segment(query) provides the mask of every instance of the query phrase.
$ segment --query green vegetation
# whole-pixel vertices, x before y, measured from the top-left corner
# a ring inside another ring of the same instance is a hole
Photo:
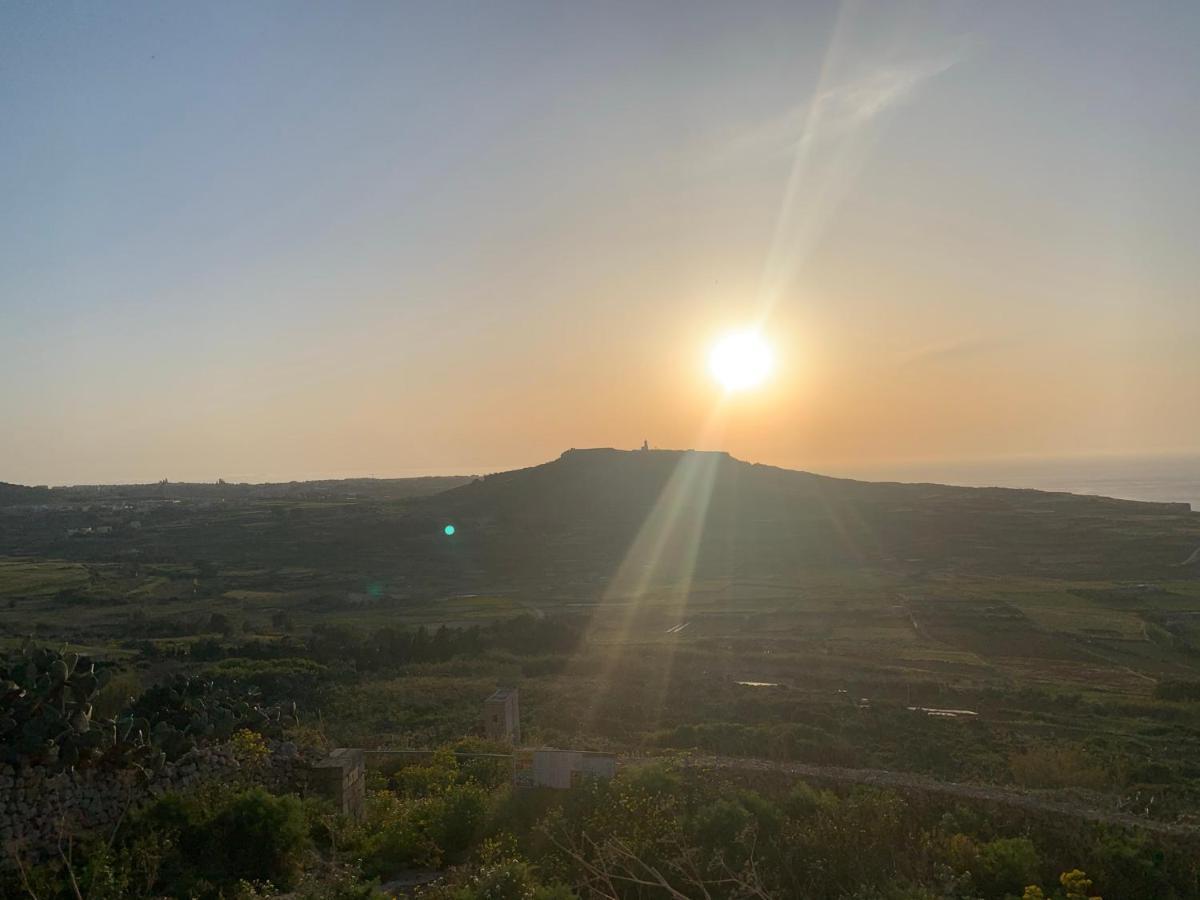
[[[194,743],[264,732],[332,746],[422,748],[451,745],[479,731],[480,701],[499,684],[520,687],[524,742],[649,757],[695,754],[808,766],[882,770],[916,779],[898,794],[798,787],[780,771],[700,779],[690,768],[643,770],[566,797],[508,793],[506,776],[444,758],[393,773],[374,787],[368,826],[343,824],[304,801],[304,848],[273,869],[250,860],[192,873],[165,861],[154,891],[234,896],[264,882],[356,896],[364,880],[425,868],[449,872],[438,897],[603,895],[594,867],[632,866],[648,884],[608,892],[621,896],[697,896],[685,879],[700,878],[713,896],[754,896],[745,872],[753,868],[770,896],[947,897],[1074,896],[1089,877],[1104,896],[1190,896],[1198,892],[1182,846],[1200,823],[1200,562],[1185,563],[1200,542],[1200,517],[1175,506],[1013,491],[854,483],[744,464],[722,457],[577,452],[546,466],[465,483],[447,492],[363,489],[355,498],[333,485],[256,493],[225,488],[62,494],[0,506],[0,647],[9,650],[10,712],[0,723],[4,753],[66,765],[120,764],[116,744],[70,727],[88,703],[93,735],[126,722],[131,744],[176,759]],[[1062,816],[975,799],[968,810],[919,786],[963,782],[1054,802]],[[687,520],[700,506],[673,487],[672,472],[699,466],[712,491],[694,528],[674,528],[663,504]],[[233,799],[212,797],[189,834],[273,819],[262,811],[222,812]],[[85,696],[49,669],[74,654],[96,666]],[[121,836],[106,853],[142,854],[148,839]],[[1137,820],[1164,826],[1155,832],[1118,829]],[[30,676],[19,654],[42,653]],[[643,526],[667,529],[656,541],[642,538]],[[654,834],[619,829],[653,822]]]
[[[8,873],[7,896],[73,897],[75,889],[91,900],[116,900],[127,897],[227,897],[244,896],[241,885],[270,883],[273,888],[288,889],[298,882],[312,845],[310,813],[296,797],[276,797],[258,788],[235,790],[212,788],[189,796],[167,795],[123,823],[109,842],[97,836],[73,849],[72,855],[38,865],[26,864],[15,873]]]
[[[0,761],[21,766],[39,766],[53,769],[122,768],[155,769],[168,760],[178,759],[202,741],[226,741],[238,731],[251,728],[278,733],[284,718],[279,709],[252,704],[253,692],[233,681],[221,687],[203,679],[182,675],[146,691],[107,720],[94,715],[93,702],[100,696],[102,679],[107,680],[111,670],[96,671],[95,662],[72,651],[59,652],[27,642],[19,650],[0,661]]]
[[[1158,844],[1116,829],[1048,819],[1022,819],[1003,812],[862,788],[836,792],[765,773],[755,778],[666,764],[630,768],[613,782],[592,781],[571,792],[510,790],[504,768],[459,761],[447,750],[376,777],[364,823],[344,821],[320,804],[252,789],[212,788],[184,797],[168,795],[123,823],[111,841],[96,840],[76,848],[73,856],[26,868],[9,887],[46,898],[73,897],[72,876],[89,898],[179,896],[203,898],[265,896],[286,888],[302,896],[366,897],[381,883],[408,873],[441,870],[442,877],[422,895],[433,900],[486,900],[490,898],[679,897],[997,898],[1086,896],[1184,898],[1200,890],[1195,841]]]

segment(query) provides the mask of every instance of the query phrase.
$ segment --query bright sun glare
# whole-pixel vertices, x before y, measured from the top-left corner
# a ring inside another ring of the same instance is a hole
[[[730,392],[744,390],[761,385],[770,373],[774,357],[770,347],[758,331],[746,330],[724,335],[713,347],[709,356],[709,370],[717,382]]]

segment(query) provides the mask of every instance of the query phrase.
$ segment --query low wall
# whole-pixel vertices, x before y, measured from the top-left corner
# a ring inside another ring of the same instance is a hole
[[[264,764],[243,769],[228,744],[200,747],[148,777],[138,770],[79,770],[57,773],[41,767],[0,766],[0,865],[10,865],[15,851],[35,857],[55,850],[62,838],[115,827],[123,815],[168,792],[186,791],[208,782],[236,779],[261,784],[276,790],[289,789],[303,781],[304,765],[294,744],[276,743]]]

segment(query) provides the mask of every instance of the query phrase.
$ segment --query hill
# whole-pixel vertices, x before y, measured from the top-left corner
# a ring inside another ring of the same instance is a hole
[[[723,577],[793,578],[816,569],[921,573],[932,572],[1148,580],[1195,575],[1200,518],[1184,504],[1155,504],[1025,490],[862,482],[738,461],[724,452],[570,450],[546,464],[477,478],[362,480],[268,485],[176,484],[9,490],[24,503],[50,495],[49,508],[10,506],[0,521],[0,555],[60,558],[87,562],[204,560],[247,568],[308,567],[322,573],[404,580],[406,593],[435,596],[448,591],[528,590],[539,596],[569,589],[594,594],[618,578],[660,582]],[[456,526],[452,538],[442,533],[445,524]]]
[[[52,492],[47,487],[32,487],[4,482],[0,482],[0,506],[24,504],[48,503]]]
[[[89,647],[156,681],[168,672],[240,671],[290,701],[296,694],[340,746],[420,746],[458,739],[478,722],[478,702],[498,685],[520,685],[524,721],[535,744],[635,751],[658,748],[917,773],[957,782],[973,779],[1033,788],[1119,786],[1122,804],[1155,802],[1154,814],[1171,818],[1200,802],[1198,672],[1200,657],[1200,517],[1182,505],[1141,503],[1036,491],[863,482],[746,463],[721,452],[572,450],[545,464],[462,482],[424,496],[393,497],[336,483],[327,493],[257,495],[210,484],[198,496],[98,499],[83,492],[78,500],[0,508],[0,645],[32,633],[43,641]]]
[[[1159,578],[1175,574],[1200,542],[1200,518],[1185,504],[1156,504],[1026,490],[864,482],[741,462],[723,452],[572,450],[544,465],[492,475],[415,503],[414,508],[455,522],[458,539],[474,548],[488,567],[543,564],[585,571],[630,552],[648,557],[641,562],[677,573],[684,555],[696,571],[712,574],[788,573],[797,566],[858,564],[891,568],[1058,575]]]
[[[1200,519],[1183,504],[1158,504],[1034,491],[855,481],[749,463],[718,452],[571,450],[549,463],[473,479],[308,482],[292,485],[165,485],[50,489],[54,502],[0,508],[0,598],[16,600],[9,626],[21,633],[37,622],[54,631],[63,623],[62,604],[74,605],[73,626],[117,631],[133,597],[149,613],[169,614],[178,630],[218,607],[256,616],[252,606],[300,605],[315,616],[367,607],[396,611],[399,604],[432,604],[453,596],[505,596],[514,605],[601,604],[656,592],[678,597],[737,584],[787,597],[816,580],[845,595],[870,580],[917,592],[960,577],[1068,581],[1072,590],[1121,583],[1193,582],[1200,573]],[[1182,628],[1191,647],[1194,619],[1172,615],[1158,623],[1173,635]],[[429,612],[432,622],[454,622],[455,617]]]
[[[0,482],[0,505],[58,504],[126,501],[183,500],[351,499],[399,499],[444,491],[470,481],[471,476],[422,476],[406,478],[358,478],[262,483],[224,482],[169,482],[61,486],[50,488],[44,486],[30,487]]]

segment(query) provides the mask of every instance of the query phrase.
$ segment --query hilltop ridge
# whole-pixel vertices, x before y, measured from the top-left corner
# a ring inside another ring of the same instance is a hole
[[[996,571],[1062,571],[1064,566],[1095,571],[1161,572],[1165,566],[1178,566],[1200,542],[1200,519],[1184,504],[1158,504],[1019,489],[857,481],[740,461],[724,451],[573,449],[541,465],[489,475],[445,492],[414,501],[412,507],[456,522],[464,541],[490,556],[554,566],[567,559],[573,567],[625,552],[644,528],[658,529],[667,545],[686,530],[695,566],[715,572],[848,563]]]
[[[0,517],[0,556],[41,556],[82,561],[125,559],[198,559],[265,567],[305,564],[321,571],[370,572],[409,580],[423,591],[527,588],[542,592],[557,584],[604,584],[620,567],[641,566],[671,578],[687,571],[705,577],[790,577],[812,568],[960,573],[1153,580],[1192,573],[1200,564],[1200,519],[1183,504],[1159,504],[1028,490],[858,481],[746,462],[721,451],[573,449],[539,465],[474,478],[302,483],[253,489],[232,485],[179,486],[181,499],[163,500],[175,485],[146,485],[142,503],[104,489],[52,489],[66,503],[20,500]]]

